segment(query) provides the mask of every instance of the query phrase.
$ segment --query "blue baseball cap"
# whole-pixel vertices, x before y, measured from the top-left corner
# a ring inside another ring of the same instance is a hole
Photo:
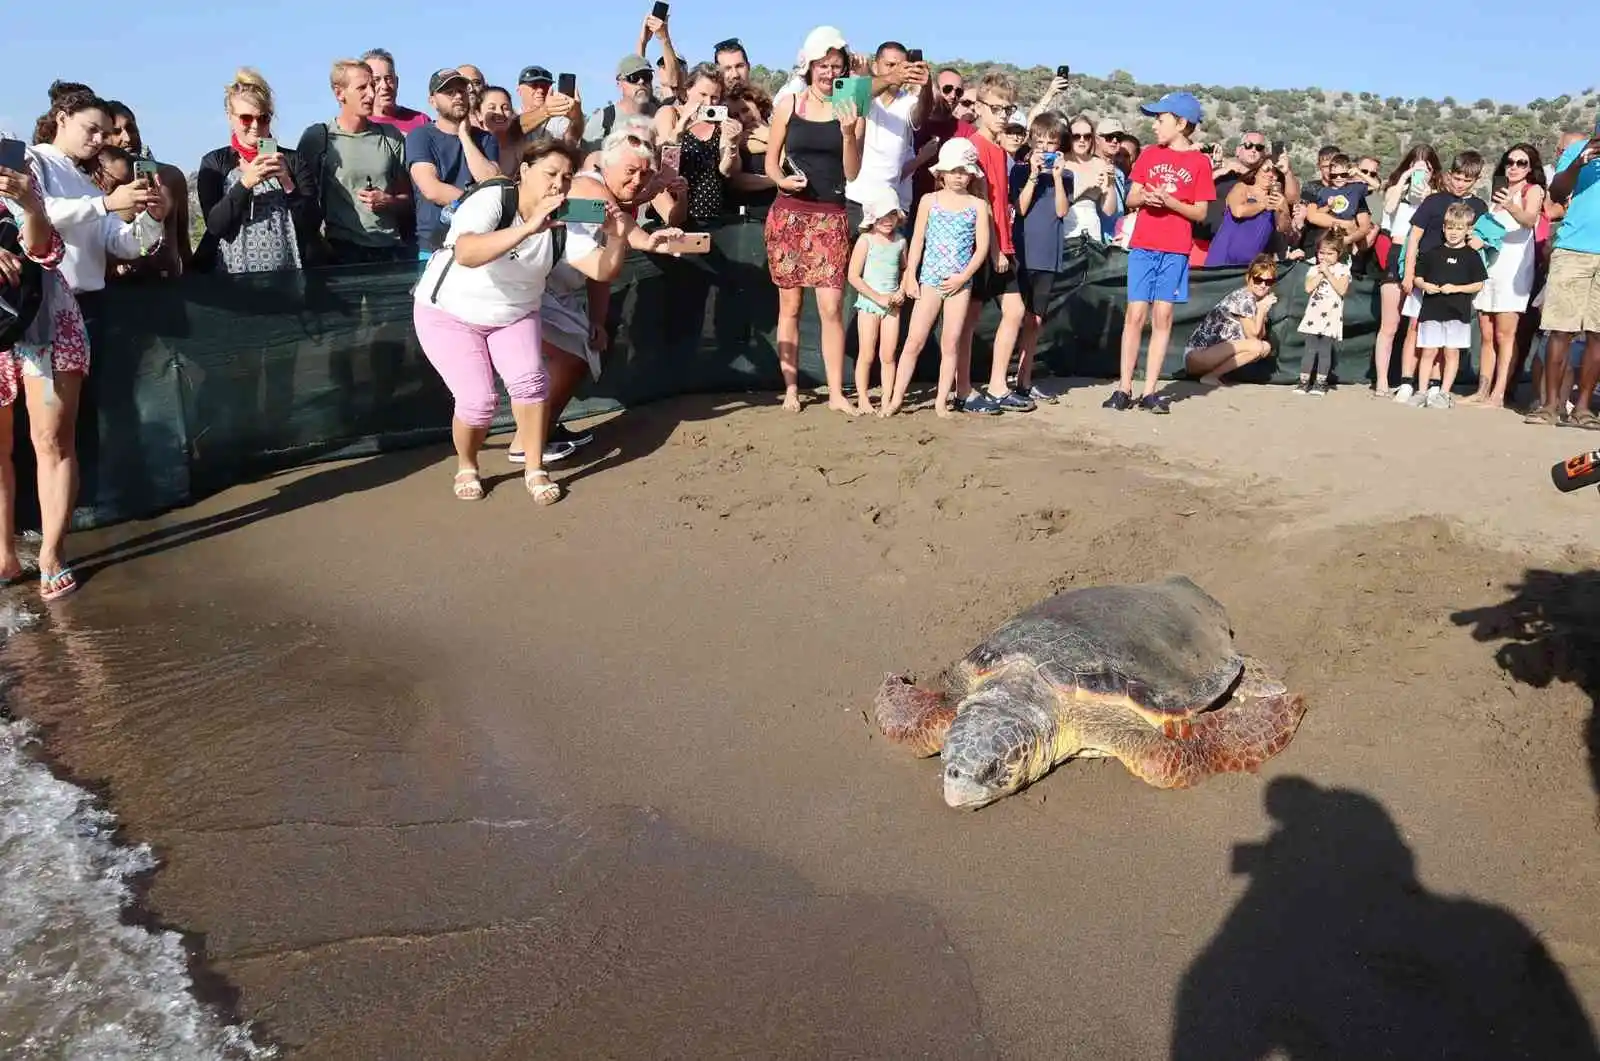
[[[1165,113],[1169,113],[1181,119],[1198,125],[1203,119],[1203,112],[1200,104],[1194,95],[1185,91],[1167,93],[1154,103],[1141,105],[1140,109],[1143,114],[1153,117]]]

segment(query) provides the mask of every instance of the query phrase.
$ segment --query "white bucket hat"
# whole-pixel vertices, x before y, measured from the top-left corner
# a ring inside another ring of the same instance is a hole
[[[941,144],[936,163],[931,168],[931,172],[942,172],[961,169],[975,176],[981,176],[978,152],[970,140],[962,137],[955,137]]]
[[[803,69],[824,57],[830,50],[848,51],[848,45],[841,31],[834,26],[819,26],[808,34],[798,54],[798,65]]]
[[[862,230],[870,229],[881,219],[889,214],[902,211],[897,191],[886,185],[871,188],[864,197],[862,204],[862,220],[860,226]]]

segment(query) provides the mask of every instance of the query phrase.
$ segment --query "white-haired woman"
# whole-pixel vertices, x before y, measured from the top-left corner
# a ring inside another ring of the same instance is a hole
[[[620,273],[628,248],[652,253],[682,232],[672,227],[645,233],[633,219],[637,208],[659,184],[657,155],[650,139],[641,135],[641,121],[648,127],[648,119],[636,118],[618,123],[590,159],[593,164],[575,176],[567,198],[599,200],[607,204],[608,221],[601,223],[567,223],[564,251],[547,278],[541,312],[544,358],[549,379],[543,459],[546,464],[564,459],[593,438],[562,427],[559,418],[585,376],[598,381],[608,341],[607,322],[610,284]],[[525,437],[519,427],[507,454],[513,463],[526,462]]]
[[[845,184],[860,175],[865,121],[852,102],[831,103],[833,82],[851,69],[847,43],[837,29],[824,26],[812,31],[801,50],[798,77],[805,87],[783,95],[774,106],[765,171],[780,191],[767,217],[765,231],[770,276],[779,293],[777,344],[785,391],[783,408],[798,412],[799,320],[805,288],[814,289],[821,323],[821,343],[831,409],[855,416],[860,412],[844,395],[845,333],[843,299],[851,242],[846,210]]]

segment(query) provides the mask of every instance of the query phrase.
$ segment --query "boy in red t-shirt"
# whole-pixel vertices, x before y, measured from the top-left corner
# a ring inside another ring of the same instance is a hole
[[[1200,104],[1190,92],[1172,92],[1152,104],[1142,105],[1141,112],[1155,118],[1155,145],[1143,150],[1131,170],[1127,206],[1139,212],[1129,245],[1128,302],[1121,342],[1121,375],[1118,388],[1102,406],[1122,411],[1133,406],[1132,387],[1146,321],[1151,324],[1143,393],[1137,406],[1153,412],[1168,413],[1169,398],[1155,394],[1172,328],[1173,305],[1188,302],[1189,256],[1193,240],[1193,225],[1206,217],[1208,203],[1216,198],[1210,157],[1193,146],[1191,138],[1203,117]]]
[[[1009,75],[993,69],[984,76],[975,93],[977,128],[971,139],[978,155],[993,225],[990,258],[974,278],[955,382],[956,393],[965,396],[960,406],[968,413],[995,415],[1005,411],[1032,411],[1036,404],[1025,395],[1011,392],[1007,382],[1007,370],[1018,340],[1026,310],[1017,273],[1009,192],[1009,156],[999,141],[1016,105],[1017,85]],[[973,332],[984,304],[996,299],[1000,301],[1001,318],[994,338],[992,367],[987,392],[973,388],[971,366]]]

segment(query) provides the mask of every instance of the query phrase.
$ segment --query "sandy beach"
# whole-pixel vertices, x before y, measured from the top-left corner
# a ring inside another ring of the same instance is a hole
[[[847,420],[818,405],[788,416],[766,394],[688,397],[605,418],[579,460],[556,471],[569,496],[550,510],[532,505],[497,436],[484,464],[491,496],[474,506],[450,497],[451,458],[443,447],[293,471],[149,521],[76,537],[85,590],[12,641],[14,709],[41,724],[55,766],[105,793],[129,840],[150,842],[162,861],[142,901],[150,920],[186,933],[202,997],[256,1026],[290,1058],[1520,1058],[1593,1057],[1600,992],[1600,768],[1600,495],[1552,490],[1549,464],[1600,444],[1600,433],[1525,426],[1510,412],[1407,410],[1347,388],[1319,401],[1276,388],[1184,389],[1170,416],[1102,411],[1105,385],[1072,380],[1062,405],[1007,418]],[[1293,743],[1258,775],[1220,776],[1191,791],[1155,791],[1113,761],[1068,763],[1025,792],[972,814],[943,806],[937,764],[893,749],[866,722],[885,672],[935,673],[1016,611],[1062,588],[1186,573],[1227,606],[1241,649],[1270,662],[1311,707]]]

